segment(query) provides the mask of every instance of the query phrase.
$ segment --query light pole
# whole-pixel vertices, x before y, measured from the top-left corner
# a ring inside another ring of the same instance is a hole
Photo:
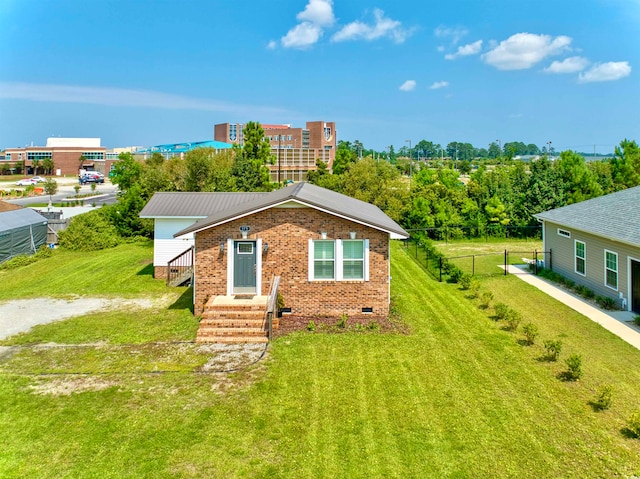
[[[410,175],[410,180],[412,177],[412,151],[411,140],[409,139],[404,141],[409,143],[409,157]]]
[[[552,142],[550,141],[547,142],[548,149],[547,147],[547,152],[550,160],[551,158],[551,146]]]
[[[278,135],[278,170],[277,175],[278,185],[280,185],[281,181],[281,143],[282,135]]]

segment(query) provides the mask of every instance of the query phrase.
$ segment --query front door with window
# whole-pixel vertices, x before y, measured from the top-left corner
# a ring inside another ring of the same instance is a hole
[[[233,293],[237,293],[256,294],[256,272],[257,268],[256,243],[255,241],[236,241],[234,245],[233,285]]]
[[[631,308],[633,312],[640,314],[640,262],[635,261],[631,260]]]

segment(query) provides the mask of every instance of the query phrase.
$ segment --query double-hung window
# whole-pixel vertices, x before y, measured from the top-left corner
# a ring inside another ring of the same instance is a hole
[[[605,250],[605,285],[610,288],[617,290],[618,288],[618,257],[617,253]]]
[[[342,243],[342,277],[346,280],[360,280],[364,279],[364,257],[365,255],[364,240],[344,240]]]
[[[581,241],[575,240],[575,272],[581,275],[586,276],[586,247],[585,243]]]
[[[326,240],[313,241],[313,274],[312,278],[315,280],[330,280],[335,279],[335,242]]]
[[[369,240],[345,240],[337,239],[335,240],[309,240],[309,281],[356,281],[360,280],[368,281]]]

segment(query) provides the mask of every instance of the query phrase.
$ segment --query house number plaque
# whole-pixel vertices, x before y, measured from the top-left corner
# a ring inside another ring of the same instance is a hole
[[[240,226],[239,228],[240,232],[246,233],[250,231],[250,226]]]

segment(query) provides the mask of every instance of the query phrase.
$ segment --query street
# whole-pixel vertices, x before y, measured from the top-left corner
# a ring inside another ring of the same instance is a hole
[[[113,185],[106,179],[105,183],[96,185],[95,195],[80,198],[87,204],[94,204],[98,206],[105,204],[112,204],[116,202],[117,186]],[[55,203],[72,198],[75,194],[74,186],[78,185],[77,179],[73,177],[65,177],[55,178],[58,184],[58,192],[51,196],[51,201]],[[6,199],[5,202],[23,206],[29,206],[35,204],[49,203],[49,195],[44,194],[28,197],[23,197],[12,199]],[[14,180],[0,182],[0,190],[8,191],[12,189],[25,189],[15,185],[15,182],[24,177],[16,175]],[[90,185],[82,185],[77,194],[81,195],[92,193]],[[42,187],[42,183],[37,186]]]

